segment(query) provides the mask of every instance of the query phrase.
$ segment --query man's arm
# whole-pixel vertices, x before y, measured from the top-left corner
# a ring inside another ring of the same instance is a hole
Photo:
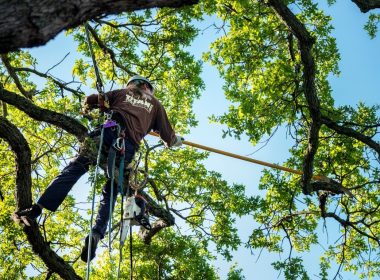
[[[181,145],[183,141],[183,137],[179,136],[176,136],[176,135],[171,125],[167,116],[167,114],[164,108],[161,104],[159,104],[153,129],[159,133],[161,139],[166,142],[166,143],[168,147],[179,146]]]
[[[106,102],[110,103],[114,96],[115,91],[109,91],[103,95],[99,94],[92,94],[86,97],[86,98],[83,105],[83,114],[87,114],[90,111],[94,109],[100,108],[102,110],[109,108],[109,104]],[[107,101],[105,100],[105,96],[107,96]]]
[[[86,96],[85,101],[84,99],[83,105],[81,110],[81,114],[85,116],[88,115],[89,115],[90,111],[94,109],[99,108],[98,98],[98,94],[91,94],[93,95]]]

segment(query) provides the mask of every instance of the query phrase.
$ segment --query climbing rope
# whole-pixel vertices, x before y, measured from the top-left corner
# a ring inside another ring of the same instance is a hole
[[[130,224],[130,280],[133,280],[133,253],[132,249],[133,251],[133,246],[132,231],[132,227]]]
[[[112,240],[111,236],[114,189],[114,179],[116,154],[114,148],[118,148],[120,155],[119,173],[118,182],[118,189],[122,196],[121,213],[123,223],[123,202],[125,195],[129,193],[129,189],[124,193],[123,189],[125,150],[125,143],[124,136],[120,137],[120,127],[117,126],[118,130],[116,143],[113,143],[108,155],[108,174],[111,179],[110,185],[111,189],[110,200],[109,223],[109,245],[110,259],[112,262],[111,255],[111,244]],[[102,109],[109,108],[108,99],[106,93],[105,95],[102,81],[90,38],[90,27],[87,22],[85,25],[86,40],[90,51],[96,78],[96,87],[99,94],[99,104]],[[97,161],[95,170],[95,174],[93,186],[93,191],[91,215],[89,241],[86,278],[86,280],[89,280],[90,274],[90,255],[92,243],[92,228],[94,211],[95,197],[95,189],[99,168],[101,152],[103,144],[103,137],[105,125],[102,126]],[[131,261],[130,278],[132,280],[132,226],[129,220],[130,240],[130,257]],[[121,242],[123,233],[120,229],[120,252],[118,270],[118,280],[120,275],[120,267],[122,259],[122,249],[124,241]],[[133,188],[137,193],[137,181],[136,181]],[[145,176],[145,180],[143,185],[147,183],[147,178]],[[110,115],[108,115],[108,122],[110,119]],[[121,228],[124,226],[121,222]],[[137,166],[135,171],[137,173]],[[118,141],[122,138],[120,142]]]
[[[92,43],[90,37],[90,30],[89,32],[90,27],[88,23],[86,23],[85,26],[86,38],[92,60],[95,73],[96,77],[96,87],[98,92],[103,95],[104,94],[104,90],[102,80],[100,74],[99,69],[97,65],[95,55],[93,50]]]
[[[142,155],[142,153],[140,153],[138,158],[135,163],[133,168],[130,171],[130,173],[128,179],[128,184],[130,187],[132,189],[136,192],[141,189],[144,188],[148,180],[148,175],[145,171],[143,180],[140,182],[139,183],[138,175],[139,171],[138,168],[141,161]]]
[[[94,214],[95,200],[95,194],[97,178],[99,171],[100,160],[101,156],[101,152],[103,144],[104,128],[104,124],[102,126],[99,145],[98,150],[97,159],[95,169],[95,173],[93,182],[92,195],[92,205],[91,209],[90,228],[88,249],[87,256],[87,261],[86,280],[89,280],[90,276],[91,269],[90,264],[91,260],[90,256],[92,244],[92,230]],[[91,56],[96,77],[96,86],[97,90],[100,95],[104,96],[104,90],[103,85],[99,71],[96,61],[90,37],[89,27],[90,28],[87,22],[85,25],[85,30],[87,43],[90,51]],[[107,101],[106,97],[105,98]]]
[[[93,218],[94,214],[96,186],[97,178],[99,171],[99,167],[100,163],[101,153],[103,142],[104,130],[104,126],[102,126],[98,151],[94,177],[92,191],[92,204],[91,211],[90,226],[89,241],[87,256],[87,263],[86,280],[89,280],[90,276],[90,261],[91,263],[90,256],[92,244],[92,234]]]

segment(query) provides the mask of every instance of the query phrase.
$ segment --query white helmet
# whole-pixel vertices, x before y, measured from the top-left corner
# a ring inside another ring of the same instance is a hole
[[[138,80],[143,81],[151,88],[152,92],[154,91],[154,87],[150,81],[150,80],[142,76],[138,75],[135,75],[133,76],[128,80],[127,85],[128,86],[131,82],[136,81]]]

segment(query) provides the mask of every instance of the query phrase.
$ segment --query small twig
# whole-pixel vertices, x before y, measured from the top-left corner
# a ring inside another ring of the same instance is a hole
[[[64,89],[72,93],[78,97],[81,98],[84,94],[80,89],[80,87],[79,86],[76,90],[71,88],[67,86],[69,84],[73,82],[67,83],[66,83],[56,78],[49,74],[40,72],[37,70],[29,68],[23,67],[15,67],[14,70],[16,72],[29,72],[34,74],[40,77],[44,78],[49,79],[59,87],[62,89]]]
[[[27,92],[22,85],[15,71],[13,66],[11,66],[11,64],[7,55],[5,54],[1,54],[1,59],[9,74],[11,76],[20,92],[26,97],[31,100],[32,96],[30,93],[31,92]]]
[[[44,73],[47,74],[48,74],[48,72],[56,67],[63,62],[70,53],[70,52],[66,54],[63,58],[64,59],[62,59],[57,63],[50,68]]]
[[[345,260],[345,253],[347,237],[347,228],[345,228],[344,237],[344,241],[342,245],[343,245],[342,254],[342,260],[341,260],[337,271],[333,279],[334,280],[340,275],[340,272],[342,268],[344,260]]]

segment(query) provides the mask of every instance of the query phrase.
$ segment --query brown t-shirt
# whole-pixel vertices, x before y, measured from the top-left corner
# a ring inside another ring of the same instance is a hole
[[[164,108],[160,102],[154,96],[148,95],[141,95],[126,89],[120,89],[118,90],[114,90],[106,93],[111,110],[120,114],[126,128],[126,133],[128,138],[138,145],[144,136],[149,133],[149,131],[153,130],[159,133],[160,137],[166,142],[169,147],[173,145],[175,141],[175,133],[171,126]],[[86,98],[85,104],[86,103],[92,107],[96,106],[98,103],[98,94],[92,94]]]

